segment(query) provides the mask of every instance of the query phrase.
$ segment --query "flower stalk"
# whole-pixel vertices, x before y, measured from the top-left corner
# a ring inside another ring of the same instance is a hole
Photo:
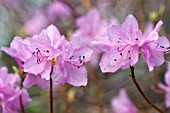
[[[149,100],[142,90],[135,77],[134,71],[134,67],[132,66],[130,66],[131,74],[132,75],[130,75],[134,83],[138,90],[146,101],[154,108],[161,113],[166,113],[164,111],[159,108],[153,103]]]
[[[19,74],[21,75],[20,89],[21,91],[23,87],[23,82],[25,78],[25,72],[24,74],[23,70],[20,70]],[[24,108],[22,96],[22,93],[19,97],[20,105],[22,113],[26,113],[25,109]]]

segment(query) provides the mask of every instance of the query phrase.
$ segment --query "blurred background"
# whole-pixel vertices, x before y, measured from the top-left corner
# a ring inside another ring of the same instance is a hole
[[[143,31],[149,21],[155,25],[159,20],[163,20],[164,23],[161,29],[160,35],[166,35],[170,40],[170,0],[0,0],[0,47],[5,46],[9,46],[11,41],[13,40],[14,36],[20,36],[24,38],[28,37],[40,32],[40,31],[48,26],[48,25],[53,24],[57,26],[62,34],[63,34],[68,38],[78,29],[76,25],[76,19],[81,16],[85,15],[91,8],[96,7],[99,11],[103,19],[108,19],[116,18],[121,24],[124,20],[128,14],[133,14],[137,18],[140,27]],[[56,86],[54,89],[54,108],[55,113],[112,113],[111,103],[111,99],[118,95],[120,88],[125,88],[130,99],[134,103],[138,110],[138,113],[157,113],[143,98],[136,88],[134,84],[129,76],[130,70],[126,70],[124,71],[120,70],[115,73],[107,73],[103,74],[100,69],[98,65],[94,66],[93,69],[87,63],[88,72],[88,85],[85,87],[73,87],[67,84],[60,86]],[[158,82],[164,82],[164,74],[166,70],[166,63],[160,67],[156,68],[153,73],[149,73],[148,68],[142,56],[139,61],[136,65],[135,70],[136,76],[139,83],[145,93],[151,100],[153,102],[161,108],[166,109],[166,113],[170,113],[169,109],[165,107],[164,93],[160,93],[160,94],[155,91]],[[33,101],[30,105],[26,107],[27,113],[48,113],[49,111],[48,89],[44,90],[40,89],[37,85],[28,90],[31,97]],[[0,52],[0,66],[7,66],[12,73],[12,66],[17,66],[16,62],[9,56],[3,52]]]

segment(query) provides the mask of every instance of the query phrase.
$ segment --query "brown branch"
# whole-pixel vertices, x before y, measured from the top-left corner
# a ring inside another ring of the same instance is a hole
[[[161,113],[166,113],[163,111],[159,108],[153,103],[149,100],[140,87],[135,77],[134,71],[134,67],[132,66],[130,66],[131,73],[131,77],[136,86],[138,90],[146,101],[154,108]]]
[[[101,89],[99,85],[99,79],[96,73],[93,69],[94,68],[90,67],[90,71],[93,76],[95,85],[96,85],[97,91],[97,100],[99,111],[99,113],[104,113],[103,106],[102,96]]]
[[[25,73],[21,70],[20,69],[20,73],[19,73],[21,77],[20,88],[21,91],[23,87],[23,82],[25,78],[25,74],[27,73]],[[25,109],[24,108],[22,96],[22,93],[19,97],[20,105],[22,113],[26,113]]]
[[[53,64],[51,69],[50,76],[50,92],[49,90],[50,96],[50,113],[53,113],[53,84],[51,74],[52,76],[53,70]]]

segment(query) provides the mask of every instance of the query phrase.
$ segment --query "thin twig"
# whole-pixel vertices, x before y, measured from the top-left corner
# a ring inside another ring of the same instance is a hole
[[[51,69],[50,76],[50,93],[49,91],[50,95],[50,113],[53,113],[53,84],[51,74],[52,76],[53,70],[53,64]]]
[[[22,113],[26,113],[25,109],[24,108],[22,96],[22,93],[19,97],[20,105]],[[21,73],[21,80],[20,85],[20,89],[21,91],[23,87],[23,83],[25,76],[24,78],[25,73],[23,71],[19,72]]]
[[[158,111],[161,113],[166,113],[164,111],[159,108],[149,100],[140,87],[135,77],[134,71],[134,67],[132,66],[130,66],[131,73],[131,77],[136,86],[138,90],[146,101],[153,107]]]
[[[96,84],[97,92],[97,100],[99,111],[99,113],[104,113],[103,106],[102,96],[101,89],[99,85],[99,79],[96,73],[93,69],[94,68],[90,67],[90,72],[92,73],[94,80],[95,86]]]

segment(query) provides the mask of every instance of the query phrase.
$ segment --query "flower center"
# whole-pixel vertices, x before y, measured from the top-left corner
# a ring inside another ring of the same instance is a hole
[[[66,61],[79,68],[83,66],[84,66],[85,62],[85,56],[84,55],[76,57],[73,55],[68,59],[70,60],[66,60]]]
[[[37,64],[39,64],[45,60],[49,57],[49,50],[44,50],[43,53],[41,52],[39,48],[36,48],[36,51],[32,52],[33,55],[37,57]]]

